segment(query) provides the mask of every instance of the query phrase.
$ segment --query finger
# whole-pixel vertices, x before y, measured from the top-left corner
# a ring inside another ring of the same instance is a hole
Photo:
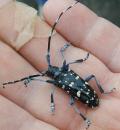
[[[47,130],[58,130],[58,129],[46,123],[39,120],[38,120],[32,116],[27,112],[19,107],[15,104],[8,100],[2,96],[0,96],[0,115],[1,113],[0,120],[0,129],[9,130],[7,129],[11,130],[15,130],[17,129],[24,130],[28,129],[30,130],[34,130],[32,129],[38,130],[42,129]]]
[[[119,28],[108,21],[104,19],[97,16],[93,12],[83,5],[79,3],[75,6],[62,17],[59,23],[56,28],[59,32],[76,46],[84,49],[91,52],[92,53],[105,63],[113,72],[120,72],[120,63],[118,59],[119,55],[120,57],[119,48],[120,34],[120,30]],[[74,3],[74,0],[70,0],[68,1],[64,0],[58,1],[60,0],[53,0],[55,1],[49,0],[46,4],[44,8],[44,15],[47,21],[48,22],[52,25],[61,12],[67,7],[71,5],[71,3]],[[55,4],[56,6],[53,5]]]

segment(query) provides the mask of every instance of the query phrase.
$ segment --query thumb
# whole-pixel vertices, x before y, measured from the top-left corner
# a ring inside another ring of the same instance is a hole
[[[43,37],[47,37],[49,33],[50,29],[50,27],[43,21],[37,15],[37,10],[20,2],[16,2],[16,1],[9,0],[5,5],[0,8],[0,16],[1,20],[0,25],[0,36],[1,40],[5,41],[7,44],[11,46],[17,50],[19,50],[22,46],[33,38],[36,37],[38,38]],[[6,1],[2,2],[4,4],[5,2]]]

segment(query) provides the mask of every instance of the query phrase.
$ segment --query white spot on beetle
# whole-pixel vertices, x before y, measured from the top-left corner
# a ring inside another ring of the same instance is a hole
[[[67,74],[64,74],[64,76],[67,76]]]
[[[86,92],[87,95],[89,95],[89,92]]]
[[[65,89],[65,85],[63,85],[62,88]]]
[[[81,95],[81,91],[78,91],[77,94],[78,97],[82,96]]]
[[[90,100],[94,101],[92,100],[94,100],[93,96]]]
[[[69,83],[69,87],[72,87],[74,85],[70,84]]]
[[[74,84],[74,82],[71,82],[69,85],[71,88]]]
[[[90,89],[88,89],[88,92],[90,92]]]
[[[69,67],[68,73],[69,72],[71,71]]]
[[[88,104],[89,102],[87,99],[86,103]]]
[[[77,77],[74,79],[78,80],[79,78],[79,76],[75,76]]]
[[[87,87],[85,86],[87,85],[83,84],[84,87]]]
[[[68,81],[65,81],[66,84]]]
[[[69,94],[69,91],[66,92]]]
[[[86,85],[88,85],[88,82],[85,82]]]
[[[74,82],[71,82],[72,85],[74,85]]]
[[[61,81],[59,81],[57,82],[61,83]]]

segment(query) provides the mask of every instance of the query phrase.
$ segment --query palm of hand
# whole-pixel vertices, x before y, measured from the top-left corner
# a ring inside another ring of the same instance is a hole
[[[118,89],[120,77],[119,71],[120,73],[119,52],[119,48],[114,49],[113,45],[114,41],[118,41],[118,37],[120,34],[120,30],[116,27],[108,22],[101,19],[96,16],[85,7],[78,5],[73,11],[68,14],[57,28],[60,32],[62,36],[61,37],[59,34],[54,35],[54,38],[52,42],[51,53],[52,51],[52,63],[58,65],[62,62],[62,58],[58,52],[59,50],[66,42],[63,37],[63,36],[73,43],[76,47],[71,46],[65,53],[65,58],[69,61],[82,58],[84,57],[86,53],[83,49],[90,51],[94,55],[90,55],[90,58],[84,64],[80,64],[72,65],[71,68],[76,72],[83,77],[85,77],[91,74],[95,74],[104,88],[105,90],[109,90],[111,86]],[[1,119],[0,128],[9,129],[9,130],[18,129],[22,130],[27,129],[31,130],[33,129],[37,130],[41,129],[48,130],[55,130],[59,129],[64,130],[81,130],[85,129],[84,123],[80,117],[75,113],[73,109],[68,106],[69,98],[64,92],[59,89],[57,89],[55,94],[56,110],[54,117],[49,112],[50,85],[43,83],[37,82],[33,82],[29,88],[24,88],[22,84],[15,84],[13,88],[9,87],[5,89],[1,89],[1,99],[0,101],[1,105],[0,109],[1,115]],[[1,62],[0,66],[1,68],[1,74],[0,72],[1,81],[12,80],[18,79],[27,75],[38,73],[36,69],[40,70],[44,70],[46,67],[45,54],[47,46],[47,39],[33,39],[23,47],[19,52],[22,55],[31,63],[31,65],[3,42],[1,42],[0,52]],[[106,96],[99,94],[101,100],[100,105],[97,109],[92,110],[87,108],[86,115],[91,119],[92,123],[89,129],[92,130],[120,130],[119,120],[120,122],[120,113],[119,109],[120,104],[119,99],[119,89],[112,94]],[[52,5],[53,4],[49,3],[49,8],[45,6],[45,17],[49,23],[53,23],[55,18],[60,10],[52,8],[54,10],[48,11]],[[72,22],[75,23],[74,19],[72,19],[74,13],[77,17],[79,22],[78,16],[83,17],[83,21],[90,18],[89,24],[97,23],[93,29],[89,28],[88,23],[79,23],[75,22],[80,26],[76,26],[69,28]],[[102,28],[102,26],[107,26],[112,30],[114,30],[114,34],[108,31],[105,34],[105,30],[101,30],[101,35],[95,35],[94,32],[99,31],[98,26]],[[80,102],[78,106],[84,113],[86,109]],[[100,44],[97,43],[97,41],[101,41],[102,45],[104,42],[108,42],[104,45],[103,49]],[[63,5],[67,5],[68,3],[62,1],[60,5],[64,9]],[[84,18],[80,13],[81,9],[85,15]],[[94,82],[91,82],[91,85],[96,89]],[[106,25],[97,24],[101,21]],[[84,31],[82,33],[78,32],[77,29]],[[72,34],[75,28],[75,35]],[[117,37],[113,37],[116,33]],[[101,36],[105,40],[101,40]],[[87,33],[89,29],[89,34]],[[81,42],[83,44],[78,44]],[[97,90],[98,94],[100,92]],[[94,21],[97,19],[97,22]],[[81,47],[82,49],[78,48]]]

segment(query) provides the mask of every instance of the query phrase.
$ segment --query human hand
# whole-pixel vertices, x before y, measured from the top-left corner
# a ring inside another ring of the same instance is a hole
[[[104,19],[98,17],[92,12],[84,6],[80,4],[78,4],[64,15],[61,20],[57,26],[57,30],[61,33],[53,36],[51,48],[52,64],[57,65],[61,65],[62,61],[62,57],[59,53],[60,48],[67,42],[65,38],[73,44],[69,48],[65,53],[65,57],[68,62],[77,59],[82,58],[86,55],[86,51],[91,52],[90,58],[86,62],[82,64],[76,64],[71,66],[72,69],[82,77],[86,77],[91,74],[94,74],[100,82],[103,87],[108,90],[112,87],[118,88],[120,83],[119,81],[120,79],[120,63],[118,59],[120,54],[119,53],[119,43],[120,29],[114,25]],[[23,84],[16,84],[9,86],[5,89],[1,88],[0,113],[1,113],[0,120],[0,129],[9,130],[19,129],[24,130],[24,129],[35,130],[55,130],[59,129],[64,130],[84,130],[85,128],[84,123],[80,117],[80,116],[76,114],[72,108],[70,108],[68,104],[69,100],[69,96],[59,89],[56,90],[55,95],[56,110],[54,116],[50,114],[49,110],[50,94],[51,85],[39,82],[32,82],[29,88],[24,88]],[[6,44],[11,44],[11,39],[16,37],[16,33],[12,27],[12,17],[6,17],[6,19],[3,18],[3,13],[0,13],[1,20],[0,27],[0,35],[3,41],[6,42],[1,42],[0,53],[0,70],[1,70],[0,74],[1,82],[11,81],[33,74],[38,73],[37,69],[38,70],[45,70],[47,67],[46,59],[45,58],[48,38],[34,38],[23,46],[19,51],[19,54]],[[120,122],[119,99],[119,90],[117,90],[112,94],[106,96],[99,94],[101,99],[100,106],[96,109],[91,110],[80,103],[78,103],[78,106],[83,113],[87,113],[85,115],[91,119],[92,123],[89,130],[120,130],[119,120]],[[44,15],[46,20],[49,24],[53,24],[54,21],[61,11],[73,3],[75,1],[69,0],[70,1],[60,0],[49,0],[49,2],[45,5],[44,10]],[[10,7],[3,11],[7,11],[4,14],[12,14],[14,10]],[[99,92],[96,88],[95,83],[91,81],[91,85]],[[2,28],[4,24],[7,28]],[[19,56],[22,55],[23,57]]]

